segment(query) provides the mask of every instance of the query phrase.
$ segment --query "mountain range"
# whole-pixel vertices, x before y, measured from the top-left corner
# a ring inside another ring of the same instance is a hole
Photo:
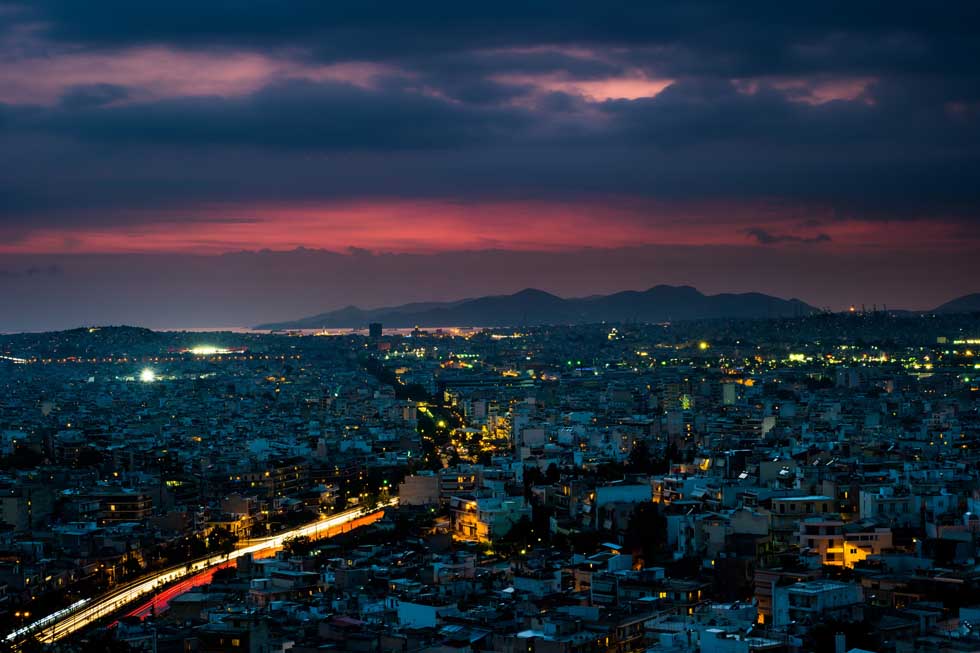
[[[254,328],[266,330],[336,328],[362,328],[373,322],[381,322],[385,327],[440,326],[514,326],[552,324],[578,324],[602,322],[656,322],[724,318],[757,318],[798,316],[819,312],[816,308],[796,299],[783,299],[759,293],[705,295],[693,287],[659,285],[644,291],[629,291],[579,298],[564,298],[536,289],[526,289],[511,295],[488,296],[449,302],[414,303],[391,307],[364,309],[353,306],[291,321],[262,324]]]
[[[728,318],[748,319],[798,316],[821,312],[816,308],[798,299],[783,299],[759,293],[750,293],[705,295],[691,286],[657,285],[645,291],[628,291],[578,298],[562,298],[544,291],[529,288],[510,295],[497,295],[446,302],[423,302],[373,309],[363,309],[352,306],[296,320],[258,325],[256,329],[273,330],[335,328],[363,328],[373,321],[388,327],[401,328],[416,326],[516,326],[550,324],[581,324],[601,322],[657,322]],[[980,292],[957,298],[928,311],[889,311],[895,314],[939,314],[980,312]]]

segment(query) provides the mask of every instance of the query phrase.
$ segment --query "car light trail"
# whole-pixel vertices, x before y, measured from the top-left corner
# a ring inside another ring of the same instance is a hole
[[[328,535],[329,531],[373,514],[382,512],[385,508],[397,506],[398,498],[393,498],[375,508],[357,508],[323,518],[318,521],[274,535],[250,541],[227,554],[218,554],[164,570],[121,586],[100,597],[92,599],[83,599],[65,608],[44,617],[7,635],[5,639],[14,649],[18,648],[28,636],[33,635],[42,643],[53,643],[111,615],[137,600],[153,593],[163,586],[219,565],[225,565],[247,554],[256,554],[282,547],[287,540],[299,537],[309,537],[313,539]]]

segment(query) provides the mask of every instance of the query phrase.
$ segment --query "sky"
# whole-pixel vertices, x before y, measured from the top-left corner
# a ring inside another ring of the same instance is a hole
[[[503,293],[532,286],[571,297],[669,283],[695,285],[704,292],[761,291],[839,310],[855,302],[924,309],[980,289],[980,6],[969,0],[941,3],[765,2],[390,2],[386,0],[277,2],[0,0],[0,330],[40,329],[124,322],[159,327],[242,325],[309,315],[353,303],[362,307]]]

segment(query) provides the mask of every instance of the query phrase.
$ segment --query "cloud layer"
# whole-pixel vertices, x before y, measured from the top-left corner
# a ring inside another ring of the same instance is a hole
[[[918,246],[939,257],[977,251],[980,190],[980,24],[977,5],[966,0],[941,5],[828,3],[633,2],[493,3],[305,2],[74,2],[0,2],[0,254],[159,252],[213,254],[230,251],[305,246],[341,251],[350,246],[393,252],[446,252],[478,249],[572,251],[583,246],[722,246],[806,250],[818,258],[865,250],[889,258]]]

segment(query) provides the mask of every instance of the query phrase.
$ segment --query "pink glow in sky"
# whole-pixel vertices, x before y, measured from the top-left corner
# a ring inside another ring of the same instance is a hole
[[[340,251],[352,247],[380,251],[425,253],[460,250],[501,249],[523,251],[566,251],[583,247],[612,248],[640,245],[733,245],[761,244],[744,225],[748,225],[780,240],[771,245],[811,245],[817,247],[908,247],[912,233],[916,244],[950,248],[965,244],[955,224],[932,220],[904,221],[900,226],[870,219],[788,221],[778,208],[754,206],[738,207],[704,203],[682,209],[624,201],[618,204],[588,202],[565,204],[538,202],[473,203],[438,201],[365,201],[321,205],[210,206],[199,210],[200,219],[179,221],[164,214],[124,226],[39,228],[19,239],[0,244],[0,253],[188,253],[211,254],[253,249],[285,250],[302,247]]]
[[[973,5],[955,3],[929,15],[897,8],[879,21],[858,5],[762,12],[746,3],[638,4],[626,13],[600,4],[464,3],[435,9],[401,3],[341,6],[336,3],[238,3],[233,13],[214,3],[12,2],[0,5],[0,284],[32,311],[41,285],[101,288],[98,276],[86,282],[74,266],[87,258],[106,258],[106,279],[129,283],[114,261],[128,258],[156,284],[172,277],[142,260],[207,259],[219,269],[231,252],[265,250],[255,260],[278,260],[297,248],[394,253],[381,259],[475,262],[466,274],[447,279],[443,299],[541,284],[573,294],[670,280],[713,287],[741,278],[743,290],[811,293],[814,300],[837,306],[834,287],[847,286],[899,300],[909,284],[920,284],[917,303],[955,286],[961,293],[976,290],[980,114],[975,88],[979,47],[966,29]],[[336,302],[394,301],[386,282],[331,294]],[[187,296],[214,271],[202,266],[178,291],[159,292],[159,297]],[[294,287],[291,302],[273,308],[286,313],[323,300]],[[411,285],[426,300],[433,281],[420,274]],[[75,292],[51,300],[50,323]],[[634,259],[615,277],[612,270],[632,247]],[[112,301],[113,294],[92,290],[98,302]],[[577,276],[588,253],[594,266]],[[489,271],[482,260],[507,260]],[[400,284],[405,267],[389,273]],[[531,261],[517,274],[514,261]]]
[[[871,77],[832,77],[813,79],[796,78],[779,76],[733,80],[736,87],[743,93],[754,94],[763,88],[768,87],[784,93],[786,97],[794,101],[812,105],[818,105],[837,100],[859,100],[869,104],[874,100],[865,93],[876,80]]]
[[[543,91],[557,91],[582,96],[591,101],[597,102],[606,100],[625,99],[631,100],[656,96],[672,83],[671,79],[650,78],[640,73],[629,76],[623,76],[600,79],[575,79],[565,75],[500,75],[495,77],[496,81],[512,84],[527,84]]]
[[[0,66],[0,102],[49,104],[55,102],[69,87],[81,85],[109,84],[132,88],[135,99],[205,96],[235,96],[254,92],[271,82],[285,78],[297,78],[315,81],[335,81],[368,88],[378,76],[399,74],[396,68],[386,64],[366,62],[346,62],[317,65],[271,55],[246,51],[208,52],[181,51],[163,47],[147,46],[116,52],[59,53],[48,57],[36,57],[19,60],[15,65]]]

